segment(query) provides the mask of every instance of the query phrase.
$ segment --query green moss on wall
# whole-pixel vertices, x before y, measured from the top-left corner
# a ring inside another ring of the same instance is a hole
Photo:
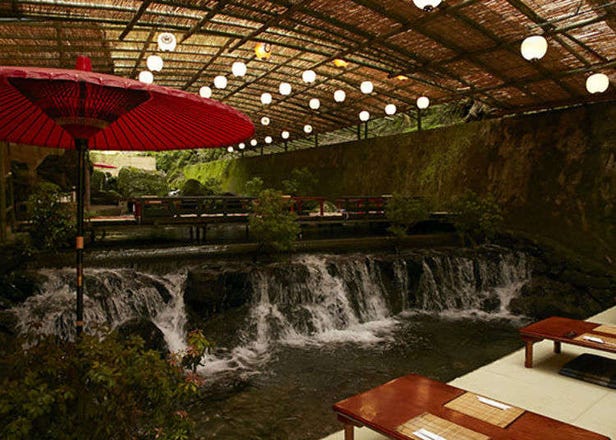
[[[240,193],[246,180],[256,176],[261,177],[267,186],[279,188],[294,168],[308,167],[319,180],[315,192],[325,196],[390,194],[394,192],[431,197],[440,207],[469,188],[479,194],[492,193],[504,209],[507,226],[531,236],[553,241],[616,268],[616,125],[616,103],[605,103],[570,109],[468,124],[346,143],[333,146],[246,158],[200,166],[204,176],[220,177],[226,190]]]

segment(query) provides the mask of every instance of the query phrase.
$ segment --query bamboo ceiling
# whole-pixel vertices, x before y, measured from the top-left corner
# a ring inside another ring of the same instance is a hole
[[[368,110],[373,118],[384,116],[384,105],[394,103],[400,111],[411,111],[418,96],[427,95],[433,104],[472,98],[504,114],[616,98],[616,0],[446,0],[432,12],[421,11],[409,0],[164,0],[160,1],[106,0],[0,0],[0,64],[73,68],[77,54],[90,55],[94,70],[134,78],[145,68],[146,58],[153,53],[163,56],[164,68],[155,74],[155,84],[196,92],[205,84],[213,89],[213,97],[246,113],[254,120],[259,140],[268,135],[278,140],[283,129],[291,132],[291,139],[305,136],[301,127],[311,123],[316,134],[358,124],[358,112]],[[525,36],[544,34],[550,46],[544,59],[531,63],[520,56],[520,45]],[[608,75],[612,83],[607,92],[592,96],[584,89],[587,75],[600,72]],[[174,52],[158,52],[156,39],[160,32],[174,32],[179,42]],[[257,60],[253,47],[257,42],[271,43],[271,59]],[[244,61],[249,69],[246,77],[236,78],[230,73],[233,61]],[[318,74],[315,84],[303,83],[302,71],[310,68]],[[374,82],[374,92],[366,96],[359,91],[360,82],[367,80]],[[213,87],[214,76],[225,75],[229,83],[223,91]],[[277,88],[282,81],[291,83],[293,90],[289,96],[280,95]],[[344,103],[335,103],[332,92],[342,88],[348,97]],[[261,105],[261,93],[270,92],[274,99],[270,106]],[[319,98],[322,106],[316,112],[308,107],[310,98]],[[346,68],[336,68],[332,61],[338,58],[349,62]],[[270,126],[262,126],[259,121],[264,116],[271,118]]]

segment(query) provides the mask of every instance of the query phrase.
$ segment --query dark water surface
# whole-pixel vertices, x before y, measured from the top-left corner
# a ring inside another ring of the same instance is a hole
[[[383,343],[329,343],[318,346],[277,346],[267,363],[261,366],[260,371],[247,375],[222,374],[211,379],[207,397],[192,409],[192,413],[198,423],[197,432],[203,439],[319,439],[342,428],[331,409],[333,403],[403,375],[417,373],[446,382],[499,358],[522,346],[517,330],[521,322],[504,319],[481,319],[460,315],[449,315],[404,313],[395,319],[396,325]]]

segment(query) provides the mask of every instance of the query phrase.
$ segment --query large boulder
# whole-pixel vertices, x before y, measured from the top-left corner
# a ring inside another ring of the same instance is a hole
[[[145,342],[145,348],[148,349],[157,351],[164,355],[168,353],[169,349],[162,332],[151,320],[143,318],[145,319],[135,319],[127,321],[120,325],[117,329],[118,333],[124,338],[128,338],[134,336],[140,336]]]

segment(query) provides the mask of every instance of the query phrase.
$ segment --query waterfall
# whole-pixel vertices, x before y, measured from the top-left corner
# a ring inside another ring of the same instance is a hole
[[[185,320],[183,297],[183,289],[186,273],[178,273],[163,277],[127,269],[87,269],[85,275],[84,318],[86,331],[97,331],[105,327],[113,329],[132,319],[139,318],[150,319],[163,333],[170,350],[176,350],[183,348],[183,328]],[[29,298],[14,310],[19,319],[19,331],[24,332],[32,330],[45,334],[54,334],[64,338],[73,338],[75,331],[75,280],[74,269],[65,269],[56,270],[41,270],[40,274],[47,279],[40,287],[41,294]]]
[[[417,312],[439,313],[446,316],[511,317],[506,307],[531,275],[530,266],[524,254],[494,247],[471,249],[409,251],[399,255],[301,255],[292,257],[287,261],[262,265],[238,263],[236,267],[215,262],[204,264],[202,269],[215,278],[197,278],[196,286],[211,286],[205,297],[234,298],[226,307],[216,304],[214,313],[203,321],[206,337],[215,339],[216,348],[206,355],[204,373],[234,370],[251,371],[269,360],[279,346],[304,347],[351,343],[366,346],[392,342],[401,320]],[[88,269],[86,273],[85,318],[87,331],[95,331],[97,326],[117,327],[136,318],[151,320],[162,332],[171,352],[185,349],[185,298],[199,296],[198,290],[187,297],[187,273],[202,270],[197,267],[162,276],[133,269]],[[19,318],[21,332],[33,328],[43,333],[74,337],[74,269],[39,271],[47,279],[40,287],[41,294],[33,296],[14,309]],[[234,282],[233,276],[241,276],[242,282]],[[243,303],[237,301],[238,296],[245,299]],[[215,317],[220,317],[217,329]],[[217,276],[225,282],[216,282]],[[241,308],[245,311],[232,314]]]

